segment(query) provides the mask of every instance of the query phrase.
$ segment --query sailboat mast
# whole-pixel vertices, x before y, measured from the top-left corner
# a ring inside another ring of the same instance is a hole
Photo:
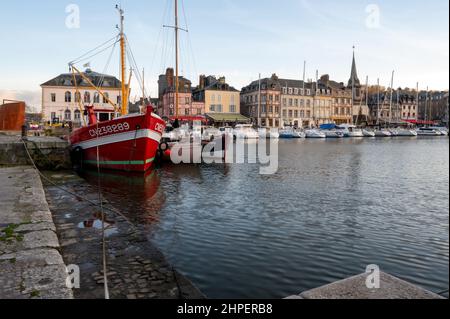
[[[258,127],[261,127],[262,122],[261,119],[261,74],[259,74],[259,79],[258,84],[259,82],[258,89],[258,115],[257,113],[258,118],[257,122]]]
[[[127,81],[126,76],[126,47],[124,31],[124,12],[122,8],[116,7],[120,15],[120,37],[121,59],[121,92],[122,90],[121,111],[122,115],[126,115],[128,112],[128,90],[126,82]]]
[[[377,126],[380,122],[380,80],[378,77],[377,82]]]
[[[393,96],[393,86],[394,78],[394,74],[395,70],[394,72],[393,70],[391,80],[390,99],[390,103],[389,120],[389,125],[391,125],[392,121],[392,112]]]
[[[175,0],[175,61],[176,67],[175,88],[175,100],[176,116],[178,119],[179,113],[179,55],[178,57],[179,53],[178,32],[178,0]]]

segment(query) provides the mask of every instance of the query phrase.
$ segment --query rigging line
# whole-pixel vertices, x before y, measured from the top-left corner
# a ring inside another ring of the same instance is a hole
[[[160,25],[159,23],[160,27],[158,34],[157,40],[155,44],[154,52],[150,70],[149,70],[151,75],[153,73],[153,69],[156,58],[158,48],[159,42],[160,44],[161,37],[163,34],[164,27],[163,26],[165,18],[167,14],[169,1],[172,1],[170,0],[166,0],[165,9],[163,13],[161,22]]]
[[[189,31],[188,33],[187,31],[187,36],[189,51],[191,52],[192,56],[193,64],[196,77],[197,76],[199,75],[198,70],[196,64],[195,56],[192,43],[192,42]],[[184,1],[184,0],[181,1],[182,7],[182,9],[184,17],[186,30],[189,30],[188,22],[185,8]]]
[[[117,41],[116,42],[107,47],[96,53],[84,59],[76,61],[77,62],[71,62],[71,64],[76,64],[81,62],[84,61],[91,59],[91,58],[101,54],[102,53],[116,45]]]
[[[114,46],[113,47],[109,57],[106,64],[99,82],[99,88],[102,88],[106,74],[112,59],[113,54],[115,50],[116,46],[118,42],[115,42]]]
[[[110,42],[116,39],[118,37],[116,36],[111,39],[107,41],[99,46],[89,51],[82,55],[70,62],[70,64],[75,64],[81,61],[85,56],[90,54],[101,48]]]
[[[34,168],[43,179],[55,187],[70,195],[71,195],[96,207],[98,207],[97,203],[87,198],[70,191],[67,189],[59,185],[46,176],[39,170],[34,161],[30,153],[25,141],[22,139],[27,155]],[[116,210],[112,208],[105,207],[103,208],[123,218],[129,225],[135,229],[136,227],[125,215]]]
[[[138,66],[132,50],[131,46],[127,37],[125,36],[126,41],[128,49],[127,52],[130,57],[131,54],[131,59],[129,60],[133,63],[136,70],[135,71],[136,76],[142,91],[146,88],[142,87],[142,78],[139,70],[141,69]],[[147,93],[145,92],[144,92],[145,94]]]

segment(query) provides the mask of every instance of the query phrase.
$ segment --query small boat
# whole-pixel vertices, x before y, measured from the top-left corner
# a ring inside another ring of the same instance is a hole
[[[202,139],[204,141],[212,141],[221,138],[223,134],[219,129],[212,127],[208,127],[203,130]]]
[[[399,135],[399,131],[396,129],[391,129],[393,128],[389,129],[389,133],[390,132],[392,137],[400,136]]]
[[[373,131],[366,129],[361,130],[363,131],[364,138],[365,137],[375,137],[376,135],[377,134]]]
[[[360,137],[364,137],[363,131],[355,126],[353,125],[343,124],[345,125],[342,125],[338,126],[338,129],[342,130],[344,134],[344,137],[353,137],[351,138]]]
[[[235,127],[233,134],[236,139],[259,139],[260,136],[259,136],[258,132],[254,130],[252,125],[248,124],[240,124]]]
[[[442,136],[441,132],[432,128],[426,128],[422,127],[424,128],[420,128],[416,131],[418,135],[419,136]]]
[[[342,138],[344,137],[344,133],[342,131],[336,130],[324,130],[323,133],[325,133],[327,139],[328,138]]]
[[[375,137],[392,137],[392,133],[389,131],[385,129],[381,129],[379,130],[375,130]]]
[[[447,128],[443,127],[430,127],[430,128],[440,132],[442,134],[440,135],[447,136],[449,135],[449,132]]]
[[[280,138],[280,134],[278,130],[277,129],[261,128],[258,130],[259,136],[262,139],[278,139]]]
[[[294,138],[294,130],[292,128],[288,127],[289,128],[285,128],[279,131],[280,139],[290,139]]]
[[[323,132],[317,129],[310,129],[305,131],[306,135],[306,138],[318,138],[322,139],[326,138],[326,134]]]
[[[416,130],[410,129],[398,129],[397,132],[397,136],[406,137],[413,137],[418,136],[418,134]]]
[[[299,129],[295,129],[293,133],[294,137],[292,138],[306,138],[306,135],[304,131]]]

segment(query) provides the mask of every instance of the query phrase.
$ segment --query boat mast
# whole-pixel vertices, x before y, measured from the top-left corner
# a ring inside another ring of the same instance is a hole
[[[258,112],[257,117],[258,115],[257,121],[258,127],[260,127],[262,123],[261,118],[261,75],[259,72],[259,79],[258,84],[259,82],[258,95]]]
[[[380,80],[378,77],[377,82],[377,125],[381,124],[380,123]]]
[[[122,80],[121,87],[122,94],[121,107],[121,114],[124,115],[128,114],[128,88],[126,82],[126,47],[124,31],[124,10],[117,5],[116,8],[118,10],[120,17],[120,37],[121,59],[121,82]]]
[[[392,71],[391,84],[390,104],[389,119],[389,125],[391,125],[392,121],[392,112],[393,96],[393,92],[394,72],[396,71]]]
[[[179,114],[179,58],[178,54],[179,54],[178,33],[178,0],[175,0],[175,52],[175,61],[176,67],[175,88],[175,102],[176,114],[176,118],[178,118]]]

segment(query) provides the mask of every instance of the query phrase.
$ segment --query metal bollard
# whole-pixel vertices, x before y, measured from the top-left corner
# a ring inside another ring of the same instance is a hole
[[[22,128],[22,138],[25,139],[27,138],[28,134],[28,129],[27,125],[23,125]]]

